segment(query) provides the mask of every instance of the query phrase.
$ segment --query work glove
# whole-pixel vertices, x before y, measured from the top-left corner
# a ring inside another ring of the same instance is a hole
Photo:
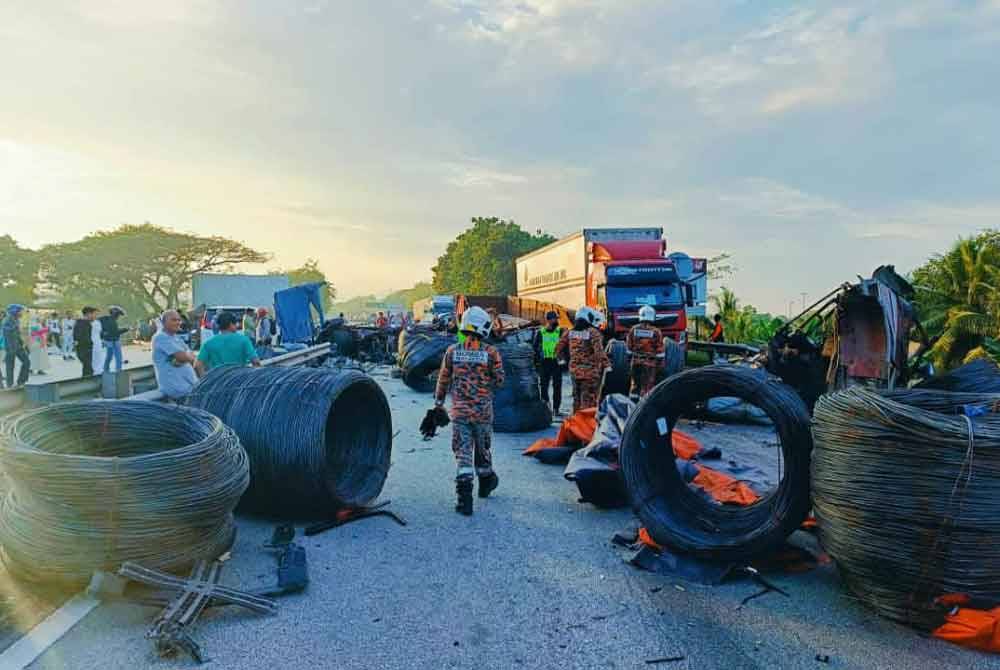
[[[448,415],[442,406],[437,404],[434,408],[427,411],[420,425],[420,431],[425,441],[429,440],[435,436],[438,428],[447,426],[450,422]]]

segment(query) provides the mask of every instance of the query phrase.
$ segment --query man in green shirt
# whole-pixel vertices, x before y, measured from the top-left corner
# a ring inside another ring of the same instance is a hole
[[[247,365],[260,366],[260,360],[250,339],[241,332],[237,332],[238,321],[236,316],[228,312],[223,312],[217,318],[219,334],[210,339],[202,345],[197,358],[196,369],[200,376],[214,368],[227,365],[245,366]]]

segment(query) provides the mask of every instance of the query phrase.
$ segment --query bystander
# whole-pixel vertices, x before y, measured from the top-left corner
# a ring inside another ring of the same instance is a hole
[[[260,359],[251,340],[238,330],[239,323],[235,315],[228,312],[222,312],[217,319],[219,330],[219,334],[211,338],[201,346],[196,363],[196,369],[201,376],[213,368],[228,365],[245,366],[251,364],[259,367]]]
[[[197,359],[179,334],[182,323],[181,315],[176,310],[167,310],[161,317],[162,328],[152,337],[152,352],[154,369],[159,389],[169,399],[176,400],[188,394],[197,382],[197,375],[193,366]]]

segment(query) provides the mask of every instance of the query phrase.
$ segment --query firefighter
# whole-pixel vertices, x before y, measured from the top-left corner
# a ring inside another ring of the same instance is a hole
[[[561,406],[563,373],[561,367],[562,363],[555,354],[564,331],[559,325],[559,316],[554,310],[546,313],[546,326],[536,331],[533,337],[533,345],[535,364],[538,371],[540,394],[544,402],[548,403],[553,415],[559,415]],[[549,395],[548,388],[551,383],[552,389],[551,402],[549,402]]]
[[[435,394],[435,407],[442,407],[446,396],[450,391],[452,399],[451,415],[453,431],[452,447],[457,463],[456,488],[457,500],[456,511],[465,515],[472,515],[473,476],[478,476],[478,496],[485,499],[499,484],[499,479],[492,467],[491,445],[493,416],[493,394],[504,382],[504,372],[501,358],[497,349],[483,341],[491,332],[491,320],[486,311],[478,307],[470,307],[463,315],[460,329],[466,336],[464,343],[451,345],[444,355],[438,378]]]
[[[630,371],[631,383],[630,396],[633,401],[637,401],[648,394],[656,383],[657,372],[663,365],[665,354],[665,343],[662,333],[655,325],[656,311],[652,306],[646,305],[639,310],[639,323],[631,328],[626,338],[626,351],[631,356]]]
[[[573,407],[574,413],[584,409],[598,407],[601,382],[605,373],[611,370],[610,361],[604,349],[603,336],[596,326],[602,322],[602,317],[598,311],[584,305],[576,313],[574,326],[561,337],[557,349],[557,359],[568,354],[569,364],[569,371],[574,383],[574,394]]]

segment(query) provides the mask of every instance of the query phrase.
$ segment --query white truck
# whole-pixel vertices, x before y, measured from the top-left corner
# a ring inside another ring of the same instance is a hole
[[[200,273],[194,275],[192,283],[192,301],[196,311],[200,313],[199,324],[192,334],[191,348],[197,348],[214,335],[213,322],[220,312],[231,312],[241,321],[247,308],[267,307],[274,316],[274,293],[289,288],[290,283],[287,275],[265,275]]]

